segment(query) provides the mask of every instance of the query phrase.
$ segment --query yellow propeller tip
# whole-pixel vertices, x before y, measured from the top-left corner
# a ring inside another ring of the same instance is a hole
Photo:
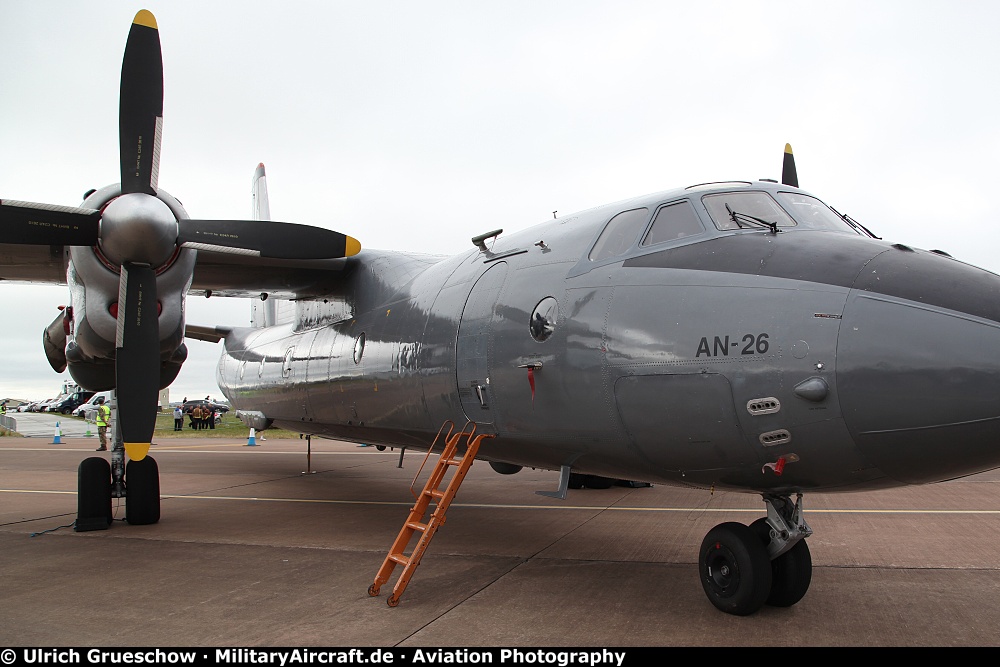
[[[150,447],[150,443],[124,443],[124,448],[129,459],[135,461],[139,461],[145,458],[148,454]]]
[[[348,257],[356,255],[360,252],[361,248],[360,242],[352,237],[347,236],[345,244],[345,256],[349,256]]]
[[[133,23],[154,29],[157,29],[157,24],[154,16],[149,10],[140,10],[135,17]]]
[[[784,152],[788,154],[792,154],[792,148],[790,144],[786,143],[785,147]]]

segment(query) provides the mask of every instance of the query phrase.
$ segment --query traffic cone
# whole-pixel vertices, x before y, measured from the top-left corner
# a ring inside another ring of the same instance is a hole
[[[251,427],[249,436],[247,446],[257,446],[256,440],[255,433],[255,428]]]
[[[54,439],[52,444],[61,444],[61,435],[60,422],[56,422],[55,430]]]

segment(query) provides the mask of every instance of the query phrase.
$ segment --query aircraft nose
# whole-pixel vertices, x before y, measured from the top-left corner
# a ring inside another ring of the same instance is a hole
[[[862,454],[887,475],[903,483],[924,483],[946,480],[1000,466],[1000,276],[937,254],[896,245],[874,258],[858,276],[848,298],[838,339],[837,378],[843,416]]]

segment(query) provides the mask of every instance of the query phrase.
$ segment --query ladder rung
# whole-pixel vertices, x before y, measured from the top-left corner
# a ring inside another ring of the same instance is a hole
[[[406,548],[405,544],[413,535],[406,531],[419,531],[423,534],[409,556],[391,550],[368,591],[371,596],[377,595],[380,586],[387,581],[394,567],[390,563],[403,564],[404,568],[394,587],[392,596],[388,600],[389,606],[396,606],[430,540],[444,521],[448,503],[440,502],[427,523],[422,522],[426,511],[435,499],[453,498],[475,458],[480,443],[484,438],[496,436],[482,434],[473,439],[476,428],[473,423],[471,430],[454,434],[450,432],[445,438],[446,443],[420,496],[415,495],[415,485],[423,464],[414,479],[410,489],[417,501],[391,549]],[[444,483],[447,471],[445,466],[459,466],[444,490],[437,488]],[[445,421],[431,445],[424,460],[426,462],[445,427],[453,423]],[[457,457],[459,441],[464,437],[468,440],[467,448],[461,457]]]

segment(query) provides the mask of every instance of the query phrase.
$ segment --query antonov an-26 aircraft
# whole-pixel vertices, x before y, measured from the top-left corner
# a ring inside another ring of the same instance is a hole
[[[1,201],[0,279],[68,284],[69,304],[43,334],[48,361],[90,390],[117,389],[121,448],[108,460],[91,456],[80,465],[79,522],[110,519],[110,498],[125,496],[129,523],[154,523],[160,518],[158,469],[148,453],[158,389],[171,384],[186,356],[185,336],[225,342],[217,373],[221,390],[249,424],[260,430],[272,425],[326,437],[426,450],[446,423],[472,425],[484,438],[475,455],[508,475],[525,466],[560,471],[559,496],[572,484],[622,479],[760,494],[762,516],[749,525],[727,522],[712,528],[699,548],[700,577],[709,600],[723,612],[746,616],[766,605],[793,606],[807,593],[812,569],[802,494],[876,489],[945,481],[1000,466],[1000,277],[942,254],[884,241],[798,187],[789,147],[781,181],[710,183],[648,195],[548,221],[516,233],[487,232],[472,239],[467,251],[449,258],[361,248],[357,240],[332,231],[268,220],[262,169],[255,180],[257,220],[194,220],[157,182],[162,116],[162,64],[157,26],[151,13],[141,10],[134,19],[123,59],[120,106],[121,182],[90,193],[79,208]],[[196,327],[185,323],[185,296],[208,295],[256,298],[251,328]]]

